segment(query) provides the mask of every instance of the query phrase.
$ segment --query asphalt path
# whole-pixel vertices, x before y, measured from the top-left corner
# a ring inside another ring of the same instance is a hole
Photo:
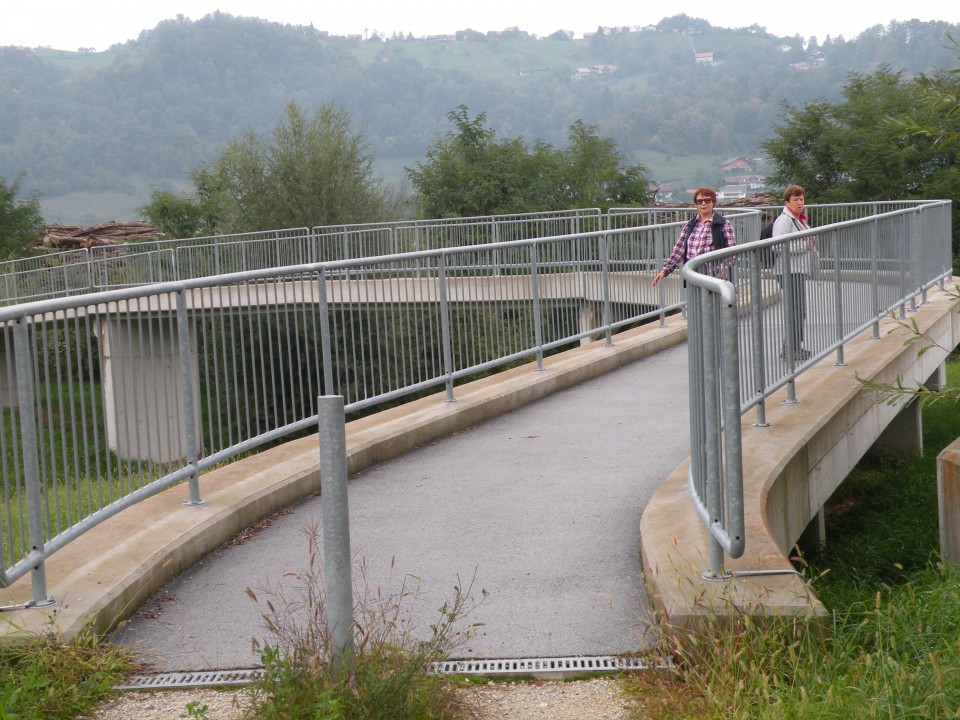
[[[648,498],[667,475],[689,455],[687,348],[682,344],[370,468],[349,478],[350,542],[358,564],[353,581],[358,602],[369,608],[381,597],[379,614],[387,612],[401,592],[400,617],[413,635],[424,638],[441,618],[439,608],[462,588],[472,609],[456,622],[462,637],[454,658],[534,658],[611,655],[645,650],[656,639],[641,576],[639,521]],[[303,623],[312,527],[317,533],[316,555],[322,559],[321,497],[308,499],[259,524],[170,582],[110,637],[135,651],[158,672],[250,668],[261,664],[252,641],[276,642],[263,621],[270,602],[287,624]]]

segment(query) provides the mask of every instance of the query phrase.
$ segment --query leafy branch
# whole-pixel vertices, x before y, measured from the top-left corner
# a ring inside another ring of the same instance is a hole
[[[944,388],[933,390],[920,383],[913,387],[904,385],[901,375],[897,377],[894,383],[884,383],[867,380],[855,372],[855,378],[863,387],[876,393],[879,397],[879,401],[887,405],[898,405],[920,397],[923,402],[931,403],[945,399],[960,401],[960,388]],[[917,352],[918,357],[935,347],[942,349],[949,354],[953,350],[944,347],[928,334],[920,330],[916,320],[911,318],[908,322],[899,318],[892,312],[887,315],[895,325],[887,334],[892,334],[900,330],[906,330],[909,334],[902,344],[906,347],[921,344]],[[954,284],[954,291],[946,291],[949,296],[960,299],[960,285]]]

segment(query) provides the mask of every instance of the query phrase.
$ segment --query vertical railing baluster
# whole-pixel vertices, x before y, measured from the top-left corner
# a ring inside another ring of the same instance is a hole
[[[28,555],[34,565],[31,572],[32,588],[32,601],[28,604],[34,607],[49,606],[55,601],[47,595],[45,564],[45,526],[43,514],[43,493],[39,457],[39,440],[37,434],[37,422],[34,367],[34,352],[30,337],[29,317],[20,317],[15,322],[13,329],[18,401],[20,414],[21,441],[24,475],[24,487],[27,503],[28,540],[30,544]]]

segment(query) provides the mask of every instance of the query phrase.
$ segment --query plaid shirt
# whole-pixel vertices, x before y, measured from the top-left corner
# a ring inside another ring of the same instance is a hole
[[[713,250],[712,219],[705,222],[699,216],[688,236],[685,235],[687,226],[685,225],[679,236],[670,256],[665,263],[662,270],[664,277],[669,275],[688,259],[693,258]],[[735,235],[732,225],[729,221],[725,219],[722,232],[728,247],[736,245]]]

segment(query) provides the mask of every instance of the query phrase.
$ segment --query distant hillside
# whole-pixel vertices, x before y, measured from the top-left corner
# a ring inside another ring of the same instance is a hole
[[[613,29],[576,41],[561,33],[537,40],[520,31],[484,35],[468,32],[436,38],[355,39],[328,36],[315,30],[216,13],[197,21],[167,20],[135,40],[101,53],[0,48],[0,175],[12,179],[25,172],[24,187],[40,189],[46,204],[86,215],[57,217],[60,222],[101,222],[112,207],[129,211],[147,200],[150,187],[178,190],[198,163],[213,158],[227,140],[246,131],[268,133],[291,98],[308,110],[325,99],[340,103],[364,130],[371,149],[394,178],[423,154],[436,135],[450,129],[445,113],[464,103],[473,115],[483,111],[498,135],[564,144],[566,129],[579,118],[596,125],[635,161],[660,166],[660,181],[716,183],[717,160],[737,155],[754,156],[787,102],[800,106],[817,97],[836,100],[851,71],[867,72],[883,64],[913,74],[956,64],[943,42],[947,31],[960,35],[960,25],[914,21],[875,27],[852,40],[775,37],[758,28],[726,29],[681,14],[645,30]],[[691,168],[682,158],[706,158]]]

